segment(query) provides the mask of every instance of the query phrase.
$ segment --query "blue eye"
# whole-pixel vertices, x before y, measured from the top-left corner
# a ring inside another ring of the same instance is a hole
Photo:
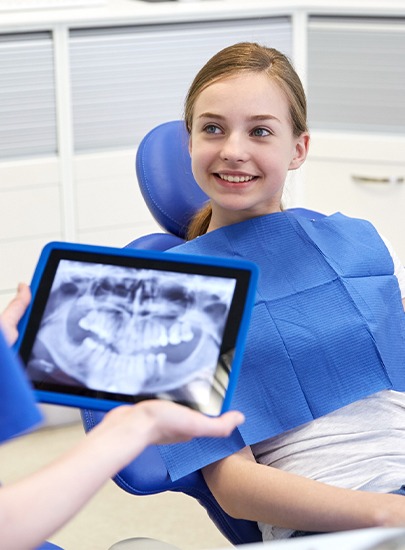
[[[204,131],[209,134],[215,134],[220,132],[220,130],[217,125],[212,124],[210,124],[204,127]]]
[[[264,137],[270,135],[271,135],[271,133],[268,129],[258,127],[260,128],[256,128],[250,133],[255,137]]]

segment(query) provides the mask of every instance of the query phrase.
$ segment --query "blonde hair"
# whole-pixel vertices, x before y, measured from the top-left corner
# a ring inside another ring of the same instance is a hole
[[[245,72],[266,73],[271,80],[277,84],[284,93],[289,104],[289,110],[293,134],[297,137],[308,131],[307,122],[307,109],[305,93],[300,79],[288,58],[276,49],[249,42],[241,42],[228,47],[215,54],[201,69],[197,74],[190,87],[185,100],[184,118],[188,132],[192,132],[193,115],[195,103],[202,91],[215,82]],[[192,219],[188,229],[187,239],[190,240],[207,232],[212,213],[210,204],[208,202]]]

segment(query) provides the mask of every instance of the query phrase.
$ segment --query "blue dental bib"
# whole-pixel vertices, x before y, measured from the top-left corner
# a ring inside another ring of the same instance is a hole
[[[244,447],[282,433],[362,398],[385,389],[405,390],[405,319],[398,282],[394,274],[393,261],[384,243],[370,223],[336,214],[315,220],[301,216],[292,210],[268,215],[219,229],[170,250],[183,253],[243,258],[255,262],[260,270],[256,299],[241,371],[232,405],[246,415],[246,422],[227,439],[200,438],[187,443],[161,447],[160,451],[173,481]]]

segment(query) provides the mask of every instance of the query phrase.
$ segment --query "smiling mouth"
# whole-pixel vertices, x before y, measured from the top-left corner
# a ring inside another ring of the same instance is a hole
[[[217,177],[218,177],[223,181],[230,183],[246,183],[251,181],[257,178],[257,176],[247,175],[248,176],[236,175],[219,174],[218,172]]]

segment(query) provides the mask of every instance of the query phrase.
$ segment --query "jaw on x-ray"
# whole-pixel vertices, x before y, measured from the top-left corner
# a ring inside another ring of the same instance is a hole
[[[27,366],[33,380],[82,386],[92,389],[131,395],[148,394],[178,397],[179,388],[192,396],[197,391],[199,400],[209,390],[216,370],[222,337],[235,285],[233,280],[190,274],[163,272],[147,269],[134,269],[117,266],[75,262],[63,260],[59,265],[42,322]]]

